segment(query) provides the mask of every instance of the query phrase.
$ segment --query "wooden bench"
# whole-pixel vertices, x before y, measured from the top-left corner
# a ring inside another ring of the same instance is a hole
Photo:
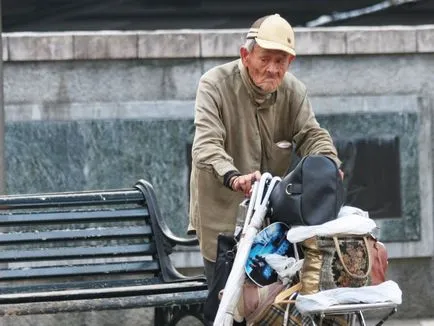
[[[175,245],[197,246],[197,239],[178,238],[169,229],[160,213],[152,185],[140,179],[133,188],[125,189],[0,196],[0,316],[120,309],[147,307],[155,307],[154,325],[174,325],[186,315],[194,316],[203,322],[202,307],[207,294],[205,276],[187,277],[178,272],[173,265],[169,256]]]

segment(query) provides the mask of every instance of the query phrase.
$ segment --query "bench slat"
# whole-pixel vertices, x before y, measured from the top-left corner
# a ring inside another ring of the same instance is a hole
[[[46,260],[82,258],[95,258],[110,257],[114,256],[118,257],[123,256],[142,255],[151,255],[156,253],[155,244],[144,243],[139,245],[111,246],[101,247],[97,246],[91,247],[72,247],[74,248],[66,247],[52,248],[29,250],[10,250],[0,251],[0,262],[9,262],[35,260]]]
[[[0,197],[0,209],[33,208],[66,207],[70,206],[93,205],[124,204],[136,203],[142,205],[144,202],[143,194],[136,189],[120,189],[116,190],[87,191],[73,192],[52,193],[38,194],[10,195]]]
[[[138,273],[134,277],[125,279],[116,277],[112,279],[108,282],[106,278],[98,277],[98,278],[90,276],[85,279],[80,279],[70,278],[71,282],[64,282],[64,278],[56,278],[49,282],[40,278],[34,282],[22,282],[22,280],[14,281],[6,281],[0,285],[0,294],[23,293],[45,292],[69,290],[94,289],[112,287],[125,287],[144,286],[160,284],[162,283],[159,275],[147,275],[144,277],[142,273]],[[204,282],[205,278],[200,281]]]
[[[144,261],[140,262],[107,263],[103,264],[91,264],[71,266],[47,267],[41,267],[29,268],[6,270],[0,269],[0,280],[2,281],[7,280],[33,278],[37,277],[40,278],[49,278],[55,276],[70,276],[99,274],[114,273],[146,272],[151,273],[159,270],[159,265],[157,261]]]
[[[1,234],[0,240],[0,244],[23,243],[41,241],[45,242],[50,241],[59,241],[66,240],[64,241],[77,240],[94,240],[106,238],[138,237],[153,234],[150,225],[141,225],[132,227],[99,228],[79,230],[63,230],[55,231],[57,230],[42,232],[28,232],[18,233],[20,232],[5,234]]]
[[[116,298],[101,298],[97,300],[92,299],[74,300],[54,301],[47,304],[47,302],[40,302],[16,304],[10,304],[0,305],[0,316],[14,315],[45,314],[56,313],[93,311],[117,309],[121,308],[124,309],[150,307],[168,307],[172,305],[183,305],[200,304],[204,302],[207,297],[208,291],[203,289],[202,291],[192,291],[173,293],[156,294],[132,296]]]
[[[21,302],[53,300],[61,300],[66,298],[71,299],[96,298],[112,296],[139,295],[177,292],[198,289],[206,289],[206,283],[199,281],[191,281],[187,282],[182,282],[162,284],[141,285],[135,286],[111,287],[88,289],[69,289],[57,291],[34,292],[22,293],[14,293],[0,294],[0,304],[4,302]]]
[[[149,217],[149,213],[147,208],[143,207],[141,208],[127,209],[123,209],[120,215],[119,211],[114,209],[110,210],[86,211],[60,211],[31,213],[26,213],[0,214],[0,226],[16,225],[21,224],[32,224],[55,223],[82,223],[111,221],[136,220],[142,220]]]

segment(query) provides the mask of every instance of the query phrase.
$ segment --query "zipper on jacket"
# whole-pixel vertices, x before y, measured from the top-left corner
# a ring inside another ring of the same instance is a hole
[[[256,109],[255,116],[256,120],[257,132],[259,137],[261,150],[260,157],[260,167],[261,171],[264,171],[264,164],[263,160],[264,156],[263,154],[264,150],[264,145],[262,137],[260,128],[260,124],[258,114],[259,116],[259,111],[261,108],[261,106],[257,104]],[[266,151],[265,152],[266,154]]]

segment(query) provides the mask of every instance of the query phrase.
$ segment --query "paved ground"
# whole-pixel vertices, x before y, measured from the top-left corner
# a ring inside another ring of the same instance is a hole
[[[153,309],[143,308],[145,309],[128,309],[121,311],[87,312],[88,313],[69,313],[49,315],[19,316],[11,316],[0,318],[0,326],[68,326],[72,325],[77,326],[135,326],[139,325],[144,326],[153,326]],[[414,319],[408,320],[400,319],[396,319],[392,316],[383,326],[434,326],[434,318],[430,319]],[[203,326],[199,321],[192,317],[187,317],[178,323],[178,326]],[[370,318],[366,321],[368,326],[375,326],[379,319]]]
[[[434,319],[421,319],[401,320],[395,320],[391,319],[384,324],[386,326],[434,326]],[[367,321],[368,326],[375,325],[375,323],[372,323],[368,321],[368,323]]]
[[[383,325],[386,326],[434,326],[434,319],[420,319],[402,320],[398,320],[390,319]],[[196,322],[193,318],[184,318],[186,319],[182,321],[182,325],[180,322],[179,326],[201,326],[201,324]],[[368,326],[374,326],[379,321],[368,321],[370,320],[366,321],[366,322]]]
[[[384,325],[385,326],[434,326],[434,319],[423,319],[401,320],[394,320],[392,319],[387,321]],[[189,318],[186,318],[186,319],[182,321],[182,326],[200,326],[201,324],[196,322]],[[367,321],[367,326],[374,326],[379,321]]]

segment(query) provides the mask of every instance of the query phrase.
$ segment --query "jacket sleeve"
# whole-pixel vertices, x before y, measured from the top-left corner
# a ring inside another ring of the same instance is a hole
[[[200,169],[206,169],[213,172],[219,180],[223,183],[225,174],[232,171],[239,172],[233,163],[233,159],[226,151],[224,146],[226,135],[226,130],[219,108],[221,104],[220,94],[214,85],[206,79],[202,78],[199,83],[196,96],[195,109],[195,116],[194,120],[195,126],[195,132],[192,150],[192,155],[193,165]]]
[[[328,131],[320,127],[320,126],[316,119],[306,92],[305,90],[304,93],[301,97],[301,101],[298,108],[294,126],[294,141],[296,145],[297,154],[301,157],[308,155],[312,155],[319,154],[327,156],[334,160],[338,167],[342,166],[337,154],[337,152],[332,139]]]

